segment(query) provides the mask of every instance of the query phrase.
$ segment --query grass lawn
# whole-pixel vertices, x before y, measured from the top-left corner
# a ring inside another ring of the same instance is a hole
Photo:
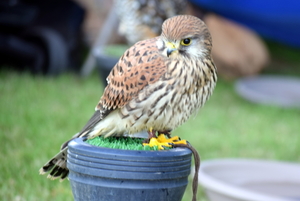
[[[69,182],[50,181],[44,176],[40,176],[38,172],[39,168],[58,151],[61,144],[81,129],[93,113],[96,105],[102,93],[103,89],[99,76],[95,74],[86,79],[81,79],[71,74],[65,74],[56,78],[35,77],[28,74],[15,72],[1,69],[0,74],[0,138],[1,142],[0,151],[0,199],[6,201],[18,201],[49,200],[62,201],[73,200]],[[300,110],[292,109],[283,109],[269,106],[255,105],[244,100],[235,94],[233,86],[234,82],[220,79],[214,94],[202,110],[185,124],[174,131],[172,135],[178,135],[190,141],[199,152],[203,160],[218,158],[238,157],[247,158],[255,158],[296,162],[300,162]],[[300,66],[299,58],[295,60],[288,58],[288,62],[275,55],[277,49],[273,47],[277,65],[275,69],[267,69],[268,72],[295,74],[292,68],[299,72]],[[191,186],[189,185],[182,201],[191,201]],[[281,67],[286,65],[292,67],[283,69]],[[203,196],[200,190],[199,196]]]

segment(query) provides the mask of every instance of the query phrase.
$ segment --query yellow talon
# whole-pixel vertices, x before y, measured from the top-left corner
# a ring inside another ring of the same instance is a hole
[[[149,147],[157,146],[159,150],[164,150],[164,146],[167,147],[171,147],[171,145],[167,142],[161,142],[156,138],[151,138],[149,142],[150,143],[143,143],[144,146],[151,146]]]
[[[166,142],[173,143],[175,141],[179,141],[179,137],[177,136],[175,136],[171,138],[167,139],[164,134],[160,134],[157,138],[159,142]]]
[[[164,134],[160,134],[157,138],[151,138],[149,142],[150,143],[143,143],[144,146],[151,146],[149,147],[157,146],[159,150],[164,150],[164,147],[172,147],[172,144],[187,144],[187,141],[185,140],[179,140],[179,137],[177,136],[175,136],[171,138],[166,138]]]

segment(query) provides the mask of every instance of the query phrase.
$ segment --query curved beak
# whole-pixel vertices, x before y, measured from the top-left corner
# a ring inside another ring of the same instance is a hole
[[[177,50],[177,49],[174,43],[169,42],[166,44],[167,48],[167,57],[169,57],[172,53],[173,52]]]

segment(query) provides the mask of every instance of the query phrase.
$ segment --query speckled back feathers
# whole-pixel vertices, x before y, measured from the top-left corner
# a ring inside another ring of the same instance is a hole
[[[98,105],[99,109],[101,104],[104,108],[113,109],[122,107],[137,95],[143,88],[149,84],[156,82],[166,71],[166,67],[164,63],[163,58],[159,55],[157,50],[156,43],[157,38],[145,40],[137,43],[126,51],[112,70],[107,79],[108,85],[105,90],[103,95]]]

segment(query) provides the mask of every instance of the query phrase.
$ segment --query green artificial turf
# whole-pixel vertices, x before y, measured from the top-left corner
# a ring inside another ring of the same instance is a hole
[[[33,76],[28,73],[2,69],[0,73],[0,178],[0,200],[7,201],[37,201],[41,200],[74,201],[68,179],[63,182],[48,180],[45,175],[39,175],[39,169],[53,156],[58,152],[62,143],[68,140],[83,127],[94,112],[95,107],[103,91],[102,83],[96,72],[85,80],[71,74],[66,74],[53,78]],[[271,106],[253,104],[241,98],[235,93],[233,81],[227,81],[219,79],[215,90],[211,98],[199,112],[172,133],[173,136],[177,135],[187,140],[198,150],[202,161],[218,158],[251,158],[294,162],[300,163],[300,110],[292,108],[287,109]],[[293,76],[299,76],[300,57],[294,58],[291,63],[285,61],[285,58],[280,59],[280,55],[276,55],[276,59],[281,61],[280,66],[280,74],[294,72]],[[190,181],[182,201],[190,201],[192,196]],[[206,200],[199,186],[199,200]],[[271,73],[275,72],[271,65],[268,71]],[[285,46],[281,51],[287,51]]]
[[[95,137],[95,138],[87,140],[86,142],[89,144],[96,146],[110,148],[116,149],[131,150],[158,150],[158,147],[156,146],[151,147],[149,146],[143,146],[143,141],[145,140],[140,138],[120,137],[106,137],[108,138],[100,137]]]

